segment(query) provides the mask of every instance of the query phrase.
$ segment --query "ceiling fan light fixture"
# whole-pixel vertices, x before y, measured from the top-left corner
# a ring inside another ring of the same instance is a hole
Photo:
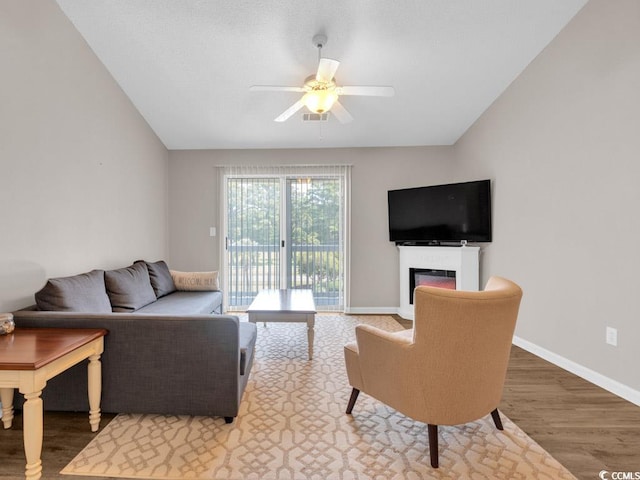
[[[306,107],[313,113],[321,114],[329,111],[338,98],[338,94],[332,89],[319,89],[315,90],[308,91],[303,97],[302,100]]]
[[[353,117],[337,99],[343,95],[351,95],[389,97],[394,95],[394,87],[386,86],[338,86],[335,78],[335,74],[340,64],[338,60],[322,57],[321,51],[327,40],[325,35],[316,35],[313,39],[313,43],[318,49],[318,67],[316,73],[308,76],[305,80],[304,87],[256,85],[250,87],[250,91],[285,91],[306,92],[303,96],[281,114],[273,120],[277,122],[284,122],[301,109],[306,106],[310,113],[304,115],[323,115],[332,110],[332,114],[340,123],[344,124],[353,121]]]

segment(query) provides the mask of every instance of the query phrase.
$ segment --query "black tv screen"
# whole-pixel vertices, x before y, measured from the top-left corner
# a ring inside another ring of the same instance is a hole
[[[477,181],[394,190],[388,191],[389,239],[397,244],[429,244],[471,242],[490,242],[492,238],[491,217],[491,201],[490,180]]]

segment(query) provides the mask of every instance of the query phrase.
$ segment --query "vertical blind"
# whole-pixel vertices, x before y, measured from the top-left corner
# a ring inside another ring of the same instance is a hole
[[[220,166],[220,171],[225,241],[221,258],[225,258],[222,275],[227,307],[232,310],[246,308],[259,291],[266,288],[307,288],[312,289],[318,310],[343,310],[348,308],[349,244],[350,165],[320,165],[252,166]]]

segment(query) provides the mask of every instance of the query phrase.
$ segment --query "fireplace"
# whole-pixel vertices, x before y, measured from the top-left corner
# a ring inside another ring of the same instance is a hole
[[[455,290],[456,288],[456,270],[450,270],[428,269],[422,268],[409,268],[409,304],[413,305],[413,298],[415,286],[429,286]]]
[[[480,248],[473,246],[450,247],[446,246],[398,246],[399,252],[400,307],[397,312],[403,319],[414,320],[413,291],[416,285],[425,284],[460,290],[474,291],[479,289],[479,258]]]

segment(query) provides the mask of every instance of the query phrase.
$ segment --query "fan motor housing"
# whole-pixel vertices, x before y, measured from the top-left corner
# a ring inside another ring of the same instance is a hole
[[[324,82],[316,80],[316,75],[311,75],[306,78],[304,83],[305,87],[309,90],[326,90],[335,89],[336,85],[336,81],[334,77],[330,82]]]

